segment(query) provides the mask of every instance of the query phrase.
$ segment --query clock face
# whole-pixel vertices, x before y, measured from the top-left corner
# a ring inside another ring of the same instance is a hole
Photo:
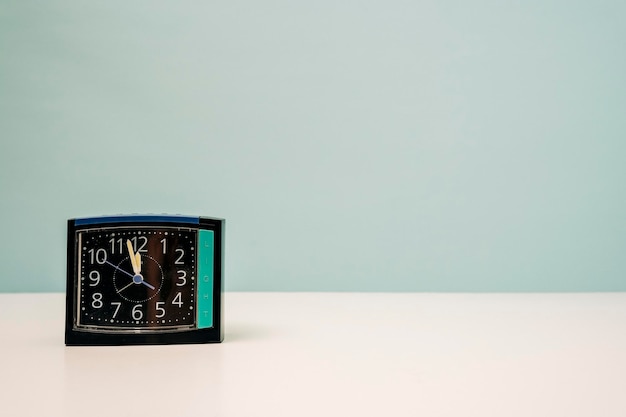
[[[76,232],[77,252],[76,260],[77,294],[75,328],[97,332],[125,332],[176,331],[197,328],[199,317],[196,311],[198,307],[198,273],[197,269],[198,249],[198,230],[192,228],[143,226],[139,227],[114,227],[89,229]]]
[[[200,343],[220,343],[224,338],[223,326],[222,299],[223,287],[224,219],[173,215],[118,215],[68,219],[65,343],[71,346],[100,345],[104,346],[117,345]]]

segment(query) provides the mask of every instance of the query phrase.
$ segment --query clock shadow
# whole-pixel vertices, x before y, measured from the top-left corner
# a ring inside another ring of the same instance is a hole
[[[246,323],[236,323],[225,326],[224,343],[240,342],[270,339],[275,332],[271,332],[270,328]]]

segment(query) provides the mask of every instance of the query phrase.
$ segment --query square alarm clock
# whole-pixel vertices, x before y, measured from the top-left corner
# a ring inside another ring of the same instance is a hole
[[[66,311],[65,345],[127,345],[209,343],[223,341],[222,308],[224,240],[224,220],[215,218],[159,215],[132,215],[72,219],[68,221]]]

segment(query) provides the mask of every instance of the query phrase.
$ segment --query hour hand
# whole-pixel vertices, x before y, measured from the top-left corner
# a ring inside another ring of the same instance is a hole
[[[130,240],[126,241],[128,251],[130,256],[130,259],[132,266],[134,274],[139,275],[141,271],[141,269],[137,262],[137,256],[134,252],[132,244]]]
[[[142,265],[141,256],[139,252],[138,251],[135,255],[136,264],[137,268],[137,274],[141,274],[141,269]]]

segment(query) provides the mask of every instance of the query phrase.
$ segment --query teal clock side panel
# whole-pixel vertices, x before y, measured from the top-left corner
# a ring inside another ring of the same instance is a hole
[[[199,230],[198,239],[198,260],[197,301],[196,318],[198,328],[208,328],[213,327],[213,302],[214,280],[214,232],[209,230]]]

